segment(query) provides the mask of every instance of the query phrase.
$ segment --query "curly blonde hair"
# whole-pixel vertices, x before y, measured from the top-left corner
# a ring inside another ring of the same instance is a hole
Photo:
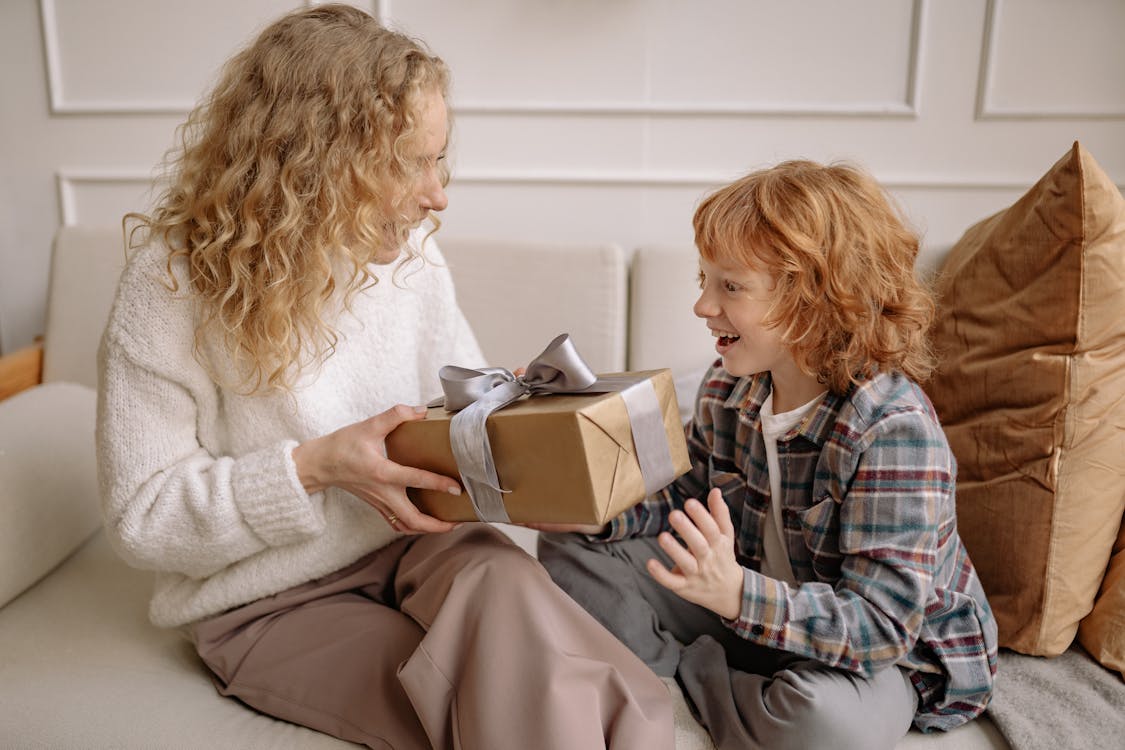
[[[186,257],[190,287],[202,306],[194,342],[198,359],[205,330],[217,332],[236,365],[238,384],[250,393],[262,389],[290,389],[299,372],[331,354],[339,336],[324,314],[338,294],[346,306],[358,291],[378,281],[367,265],[400,250],[417,220],[417,206],[409,206],[411,186],[423,171],[417,155],[422,137],[420,122],[428,96],[448,93],[448,69],[418,41],[387,29],[366,13],[346,5],[323,5],[282,16],[226,64],[215,87],[178,129],[179,144],[165,160],[171,177],[151,216],[139,216],[144,242],[157,237],[169,248],[168,271],[175,257]],[[442,164],[441,182],[449,182]]]
[[[918,236],[908,228],[882,187],[869,175],[855,166],[839,163],[826,165],[796,159],[750,174],[706,197],[694,215],[695,240],[700,255],[710,262],[739,264],[773,276],[778,286],[775,301],[763,322],[779,328],[799,367],[839,395],[878,371],[900,371],[918,382],[926,380],[936,364],[928,337],[935,310],[933,295],[914,273],[919,247]]]

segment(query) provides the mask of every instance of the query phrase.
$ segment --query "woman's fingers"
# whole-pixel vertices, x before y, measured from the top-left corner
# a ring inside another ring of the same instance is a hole
[[[457,524],[432,517],[422,512],[405,498],[391,500],[384,497],[377,498],[368,496],[367,501],[381,513],[392,528],[402,533],[441,533],[452,530]]]
[[[455,479],[423,469],[401,465],[387,459],[378,472],[380,481],[400,486],[444,492],[454,495],[460,495],[462,491],[461,486]]]
[[[404,515],[397,515],[396,522],[391,524],[396,530],[405,533],[442,533],[447,532],[455,528],[457,524],[432,517],[419,511],[411,505],[412,511],[406,511]]]
[[[402,423],[417,420],[424,418],[427,410],[424,406],[410,406],[403,404],[398,404],[368,419],[365,423],[376,431],[380,439],[384,438]]]

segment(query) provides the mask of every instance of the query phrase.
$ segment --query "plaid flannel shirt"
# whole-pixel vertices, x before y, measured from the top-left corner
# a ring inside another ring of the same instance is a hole
[[[668,513],[689,498],[703,499],[710,487],[721,487],[736,530],[736,555],[744,570],[741,614],[727,625],[748,641],[815,659],[833,667],[867,676],[895,664],[908,669],[921,698],[914,724],[923,730],[954,728],[982,712],[990,699],[997,662],[997,626],[977,576],[955,527],[955,461],[932,406],[920,387],[902,375],[880,373],[840,397],[828,392],[802,422],[778,441],[785,543],[799,586],[794,588],[759,573],[763,527],[769,517],[770,489],[759,411],[772,386],[768,373],[736,379],[715,363],[700,386],[694,416],[687,429],[692,470],[611,523],[605,540],[654,535],[669,528]]]

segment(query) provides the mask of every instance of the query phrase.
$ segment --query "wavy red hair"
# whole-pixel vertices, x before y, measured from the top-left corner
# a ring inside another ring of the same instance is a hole
[[[708,195],[697,209],[693,221],[698,252],[710,262],[741,265],[773,275],[778,294],[765,322],[779,328],[799,367],[836,393],[846,393],[854,384],[880,371],[900,371],[919,383],[927,379],[936,364],[928,336],[935,309],[932,293],[914,273],[919,243],[884,190],[869,174],[854,166],[838,163],[825,166],[811,161],[793,160],[750,174]]]

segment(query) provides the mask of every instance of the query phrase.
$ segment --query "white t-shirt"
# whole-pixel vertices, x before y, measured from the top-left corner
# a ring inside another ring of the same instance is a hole
[[[822,393],[796,409],[778,414],[773,413],[772,390],[761,407],[760,414],[767,461],[771,497],[769,513],[763,532],[763,551],[760,570],[763,574],[793,586],[797,583],[787,551],[782,516],[781,499],[781,475],[779,465],[777,446],[778,439],[797,426],[821,399]]]

